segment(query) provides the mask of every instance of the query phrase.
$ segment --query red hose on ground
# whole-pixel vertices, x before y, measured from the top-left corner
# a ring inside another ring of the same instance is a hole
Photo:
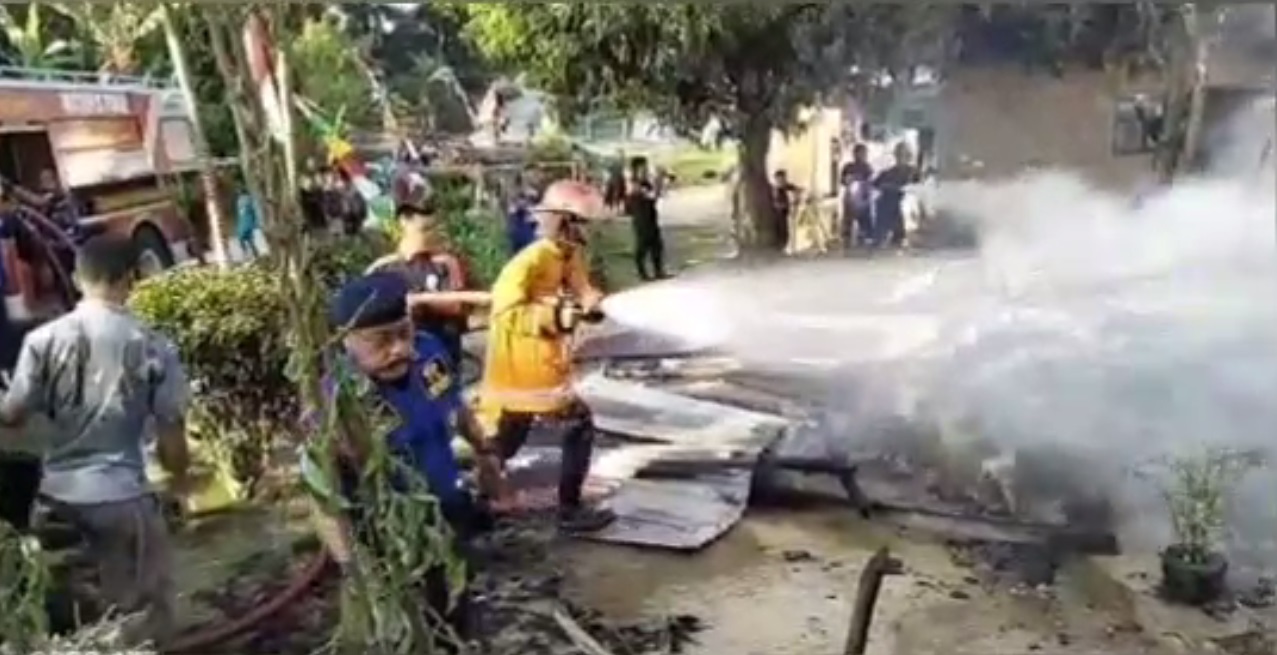
[[[253,608],[236,619],[208,626],[193,634],[182,637],[173,645],[165,649],[165,653],[172,655],[184,653],[213,652],[210,647],[237,636],[253,628],[265,620],[272,617],[314,585],[331,561],[327,550],[323,549],[315,555],[309,566],[278,594]]]

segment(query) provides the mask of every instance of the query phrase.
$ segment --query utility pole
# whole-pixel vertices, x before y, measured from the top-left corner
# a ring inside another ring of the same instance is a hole
[[[173,20],[170,3],[162,2],[159,8],[169,53],[189,117],[196,155],[200,168],[200,177],[209,224],[209,231],[214,263],[219,268],[226,268],[229,264],[223,230],[225,213],[223,207],[208,143],[199,114],[198,105],[191,79],[185,51]]]

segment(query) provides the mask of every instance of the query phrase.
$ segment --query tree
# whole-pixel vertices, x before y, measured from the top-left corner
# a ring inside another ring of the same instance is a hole
[[[349,124],[360,127],[368,127],[376,117],[373,86],[359,60],[360,52],[359,44],[341,29],[338,21],[328,16],[306,19],[298,35],[289,46],[289,54],[295,66],[296,86],[302,96],[313,102],[326,112],[341,113]]]
[[[101,71],[121,75],[139,74],[143,70],[138,55],[140,41],[161,34],[162,14],[160,6],[156,3],[124,2],[103,3],[95,2],[57,3],[58,10],[74,19],[85,40],[96,48]]]
[[[486,88],[493,75],[485,59],[461,34],[464,16],[454,6],[438,3],[424,3],[415,5],[363,3],[344,5],[340,12],[346,16],[345,30],[361,44],[365,61],[378,80],[388,122],[397,131],[467,133],[474,128],[472,100]]]
[[[801,109],[845,90],[853,64],[864,70],[905,70],[920,62],[912,53],[940,53],[949,9],[921,4],[774,4],[751,6],[747,12],[735,5],[696,4],[513,3],[464,5],[467,35],[494,62],[528,73],[529,82],[555,97],[559,115],[569,120],[601,100],[626,109],[647,108],[686,134],[698,133],[712,116],[739,140],[743,208],[754,231],[753,242],[741,245],[762,250],[783,249],[782,220],[772,208],[766,162],[773,130],[795,130]]]
[[[70,40],[51,36],[39,3],[30,3],[27,8],[25,17],[18,16],[8,7],[0,4],[0,25],[7,43],[6,58],[12,64],[24,67],[46,69],[56,69],[74,66],[77,62],[75,43]]]
[[[372,63],[383,72],[392,91],[403,94],[399,80],[411,85],[419,70],[415,70],[423,57],[447,66],[461,87],[471,96],[483,93],[494,75],[485,58],[462,33],[466,16],[459,8],[445,3],[421,3],[410,5],[379,3],[344,4],[342,10],[349,18],[345,29],[367,47],[367,53]]]
[[[473,130],[475,119],[473,106],[455,70],[444,61],[422,52],[414,60],[410,71],[392,76],[390,94],[408,113],[424,117],[426,131],[440,131],[448,133],[467,133]]]

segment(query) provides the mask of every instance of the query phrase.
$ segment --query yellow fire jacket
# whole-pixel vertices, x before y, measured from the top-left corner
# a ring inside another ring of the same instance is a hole
[[[561,294],[567,293],[588,306],[602,295],[590,283],[586,264],[580,251],[568,252],[552,240],[540,239],[522,250],[503,268],[492,289],[492,303],[485,365],[479,403],[481,417],[488,427],[494,426],[502,411],[534,413],[552,413],[567,407],[573,401],[571,337],[560,333],[556,327],[555,307]]]

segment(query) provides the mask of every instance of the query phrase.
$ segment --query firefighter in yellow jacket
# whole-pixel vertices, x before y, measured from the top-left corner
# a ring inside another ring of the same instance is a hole
[[[504,462],[515,456],[534,428],[557,433],[563,446],[559,490],[559,527],[570,532],[593,532],[608,526],[615,517],[609,510],[584,506],[581,493],[589,471],[595,430],[590,411],[574,392],[572,384],[572,335],[581,323],[600,321],[602,295],[590,282],[584,255],[588,222],[603,215],[604,205],[601,195],[589,185],[573,181],[558,181],[547,188],[534,212],[538,228],[538,239],[509,260],[493,286],[487,352],[480,398],[480,412],[495,435],[495,447]],[[498,506],[512,499],[498,499]]]

